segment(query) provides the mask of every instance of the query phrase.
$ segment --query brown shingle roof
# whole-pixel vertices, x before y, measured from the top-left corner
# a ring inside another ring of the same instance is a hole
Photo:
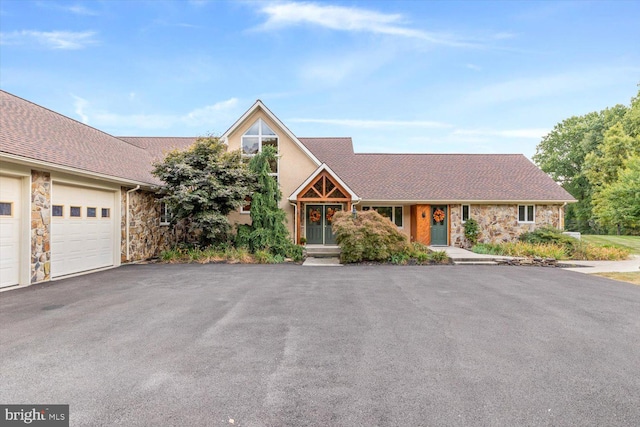
[[[446,201],[573,201],[573,197],[524,156],[518,154],[354,154],[350,138],[299,138],[322,162],[327,164],[357,195],[365,200]]]
[[[0,91],[0,152],[11,154],[34,160],[143,183],[158,184],[158,180],[151,175],[151,156],[146,150],[67,117],[1,90]]]
[[[115,137],[55,112],[6,92],[0,90],[0,151],[34,160],[41,161],[91,172],[148,184],[161,184],[151,173],[152,163],[161,159],[165,153],[174,149],[184,149],[195,142],[196,137]]]
[[[127,137],[119,136],[118,138],[144,149],[150,154],[153,161],[161,161],[166,153],[175,149],[181,150],[186,148],[195,143],[197,138],[195,137]]]

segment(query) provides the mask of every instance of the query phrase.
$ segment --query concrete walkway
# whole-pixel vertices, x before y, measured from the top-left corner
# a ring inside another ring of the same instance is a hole
[[[593,273],[610,272],[633,272],[640,271],[640,256],[633,254],[631,260],[615,261],[597,261],[565,260],[559,262],[562,264],[570,264],[575,265],[578,267],[564,268],[566,270],[589,274]],[[435,251],[445,251],[455,264],[460,264],[489,263],[494,260],[499,259],[511,259],[514,257],[477,254],[461,248],[448,246],[444,247],[436,246],[430,246],[429,249]]]
[[[305,266],[321,266],[325,267],[326,266],[330,267],[343,266],[340,263],[339,258],[335,257],[307,257],[302,265]]]
[[[563,263],[574,264],[581,267],[573,268],[566,268],[566,270],[590,274],[593,273],[620,272],[640,272],[640,256],[636,255],[632,255],[632,259],[621,261],[584,261],[580,260],[572,261],[563,261]]]

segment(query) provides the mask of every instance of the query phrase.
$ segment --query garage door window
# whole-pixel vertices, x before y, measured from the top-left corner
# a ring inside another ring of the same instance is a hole
[[[81,217],[81,207],[71,206],[70,209],[70,217]]]
[[[62,217],[63,215],[63,205],[53,205],[52,208],[52,216],[55,217]]]
[[[110,216],[110,209],[108,208],[102,208],[101,211],[101,217],[104,218],[109,218]]]
[[[12,203],[8,202],[0,202],[0,216],[12,216]]]
[[[90,218],[96,218],[97,216],[96,208],[94,207],[87,207],[87,217]]]

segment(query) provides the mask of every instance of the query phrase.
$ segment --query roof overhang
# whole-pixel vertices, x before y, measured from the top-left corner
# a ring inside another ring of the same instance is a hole
[[[158,184],[138,181],[89,171],[39,160],[2,152],[0,155],[0,161],[10,163],[12,163],[53,172],[61,172],[80,176],[86,178],[96,179],[127,186],[135,186],[139,185],[147,189],[152,189],[162,185]]]
[[[347,191],[353,202],[358,202],[361,200],[353,190],[345,183],[340,178],[327,164],[323,163],[288,197],[288,200],[292,202],[296,201],[298,197],[305,187],[306,187],[321,173],[326,171],[329,175]]]
[[[277,116],[266,107],[262,101],[258,99],[231,127],[224,132],[220,138],[223,142],[227,143],[229,135],[236,131],[239,126],[258,109],[262,110],[276,125],[282,129],[285,133],[318,167],[322,164],[317,157],[291,132]]]

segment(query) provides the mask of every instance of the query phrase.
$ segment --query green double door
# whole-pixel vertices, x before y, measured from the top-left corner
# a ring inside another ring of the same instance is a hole
[[[447,246],[448,242],[447,223],[448,220],[447,215],[447,206],[432,206],[431,213],[431,245],[440,246]]]
[[[342,205],[306,205],[306,234],[307,244],[316,244],[333,245],[336,243],[334,235],[331,228],[333,216],[335,212],[343,210]]]

